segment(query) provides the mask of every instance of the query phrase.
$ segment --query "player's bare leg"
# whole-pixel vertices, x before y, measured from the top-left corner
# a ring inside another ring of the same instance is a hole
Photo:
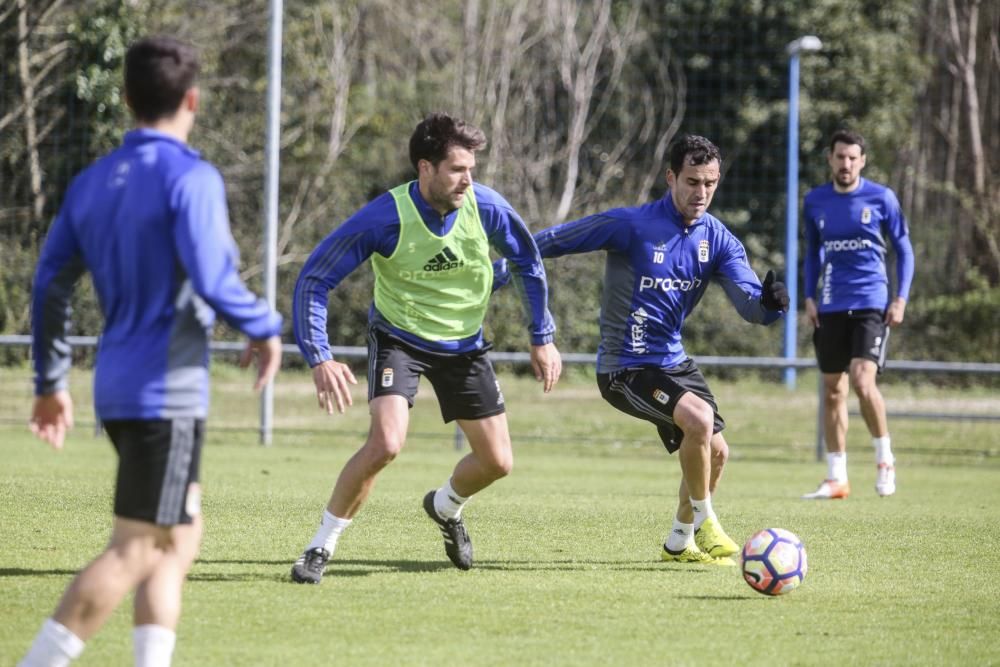
[[[724,557],[739,549],[723,532],[711,504],[711,490],[720,477],[729,450],[721,434],[714,434],[714,411],[708,403],[690,391],[682,396],[674,410],[674,421],[684,434],[678,453],[682,469],[681,498],[673,527],[662,552],[662,560],[684,562],[712,563],[732,565],[732,560]],[[697,542],[710,542],[720,558],[701,549]]]
[[[137,587],[134,602],[134,620],[133,641],[136,664],[168,664],[172,655],[176,639],[175,631],[181,612],[182,589],[188,573],[197,555],[202,535],[202,520],[200,515],[195,515],[191,524],[176,525],[170,528],[170,541],[163,545],[163,554],[150,576]]]
[[[827,476],[816,491],[802,496],[805,499],[818,499],[847,498],[850,492],[847,470],[846,435],[848,426],[847,396],[849,387],[847,373],[823,373],[823,417],[828,469]]]
[[[713,497],[722,475],[725,464],[728,460],[729,450],[728,445],[721,433],[715,433],[711,440],[711,466],[709,482],[709,492]],[[694,524],[694,515],[691,505],[691,494],[682,475],[679,487],[679,501],[676,515],[677,519],[685,523]]]
[[[60,601],[53,618],[85,641],[95,634],[128,593],[149,576],[162,558],[164,544],[169,543],[169,528],[142,521],[119,517],[115,517],[110,541],[106,549],[76,577]]]
[[[471,496],[510,473],[513,463],[512,450],[506,414],[502,414],[481,419],[471,420],[456,420],[468,440],[472,451],[458,462],[451,477],[440,489],[429,491],[424,498],[424,508],[429,517],[437,523],[444,540],[446,553],[453,564],[460,569],[466,570],[471,567],[473,558],[472,544],[461,516],[462,509]]]
[[[340,518],[353,519],[373,489],[377,475],[394,460],[404,446],[409,422],[409,411],[406,399],[398,394],[376,397],[370,403],[371,422],[368,437],[365,443],[346,463],[339,476],[327,507],[330,513]]]
[[[513,465],[512,447],[506,415],[502,414],[478,420],[457,420],[459,425],[469,442],[471,453],[462,458],[455,467],[451,480],[454,489],[462,496],[469,497],[509,474]]]
[[[369,405],[371,420],[369,434],[365,443],[346,463],[339,475],[319,528],[302,554],[293,565],[291,578],[298,583],[320,583],[326,565],[333,553],[340,536],[349,525],[372,491],[377,475],[396,458],[405,443],[409,420],[408,403],[404,397],[397,395],[387,395],[374,398]]]
[[[149,577],[161,561],[165,551],[164,547],[171,542],[171,528],[115,516],[110,542],[103,552],[81,571],[66,590],[51,618],[47,620],[24,659],[25,664],[47,663],[52,660],[60,659],[65,663],[79,655],[85,642],[99,630],[128,593]]]
[[[895,491],[895,461],[891,449],[891,444],[887,424],[886,408],[883,396],[877,386],[877,364],[871,360],[856,358],[850,364],[850,378],[851,384],[858,398],[861,413],[871,436],[876,456],[876,491],[881,496],[892,495]]]

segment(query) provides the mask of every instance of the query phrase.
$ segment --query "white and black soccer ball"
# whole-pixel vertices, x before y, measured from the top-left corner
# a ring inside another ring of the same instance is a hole
[[[767,528],[754,534],[746,541],[741,554],[742,573],[745,580],[753,589],[765,595],[776,596],[785,594],[799,587],[804,579],[808,569],[806,552],[803,544],[797,535],[787,530],[779,528]]]

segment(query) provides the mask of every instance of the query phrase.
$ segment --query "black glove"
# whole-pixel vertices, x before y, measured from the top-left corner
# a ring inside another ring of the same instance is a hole
[[[766,310],[775,311],[787,311],[789,306],[789,297],[785,284],[779,281],[775,281],[775,275],[773,270],[769,270],[767,273],[763,282],[760,300],[762,305]]]

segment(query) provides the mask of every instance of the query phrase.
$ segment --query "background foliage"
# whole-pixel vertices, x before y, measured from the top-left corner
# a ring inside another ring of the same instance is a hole
[[[412,176],[404,146],[415,122],[428,110],[451,109],[483,127],[491,142],[479,158],[478,179],[504,194],[535,230],[610,206],[631,205],[663,194],[664,151],[668,141],[681,131],[705,134],[722,147],[725,180],[712,208],[744,241],[757,271],[784,266],[785,138],[787,123],[787,43],[804,34],[818,34],[825,49],[802,58],[801,191],[827,179],[824,151],[831,131],[847,124],[865,133],[871,145],[867,176],[896,188],[910,222],[918,269],[906,323],[893,340],[898,357],[996,361],[1000,326],[1000,54],[1000,7],[980,0],[787,0],[757,1],[485,0],[423,2],[404,11],[387,0],[286,2],[279,247],[279,308],[288,313],[295,276],[316,242],[371,197]],[[123,50],[137,35],[161,32],[179,35],[200,47],[204,62],[202,114],[192,142],[225,174],[235,237],[242,250],[246,279],[259,287],[268,7],[264,0],[214,2],[9,0],[0,4],[0,333],[28,332],[28,293],[35,257],[70,177],[99,154],[115,146],[128,122],[120,87]],[[560,346],[565,351],[593,351],[603,257],[565,258],[549,265]],[[745,330],[718,290],[712,290],[686,330],[689,352],[697,354],[777,354],[780,330]],[[331,338],[336,344],[361,345],[372,276],[364,268],[331,295]],[[495,298],[488,331],[500,349],[522,349],[527,342],[513,293]],[[89,285],[77,297],[76,332],[93,335],[101,325]],[[799,352],[810,354],[804,326]]]

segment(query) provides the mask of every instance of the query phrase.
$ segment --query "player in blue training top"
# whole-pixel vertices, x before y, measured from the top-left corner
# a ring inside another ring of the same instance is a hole
[[[74,178],[42,249],[33,286],[32,324],[36,395],[30,426],[36,435],[59,450],[72,423],[72,404],[66,385],[71,353],[66,340],[73,287],[86,270],[91,274],[105,322],[95,361],[94,406],[119,456],[111,540],[105,550],[72,580],[51,619],[46,620],[21,665],[64,665],[76,657],[128,593],[134,591],[134,644],[136,664],[170,664],[184,581],[201,540],[199,469],[208,398],[208,345],[215,312],[250,338],[242,363],[258,357],[257,389],[269,381],[281,364],[280,316],[246,289],[237,272],[237,251],[230,234],[223,182],[219,172],[186,144],[199,102],[197,53],[189,46],[166,36],[141,40],[128,49],[125,61],[125,94],[139,127],[125,135],[123,144]]]
[[[834,180],[810,191],[803,202],[807,247],[805,259],[805,314],[815,328],[813,339],[823,380],[823,417],[829,474],[816,491],[802,496],[808,499],[846,498],[850,492],[846,461],[847,406],[848,378],[854,389],[876,452],[876,491],[881,497],[895,494],[895,471],[884,401],[875,381],[885,362],[890,328],[902,323],[915,266],[907,225],[893,190],[859,176],[866,163],[865,140],[858,133],[841,130],[831,138],[828,160]],[[891,302],[886,263],[886,234],[896,253],[896,290]],[[822,279],[817,306],[817,283]]]
[[[720,150],[706,138],[686,134],[671,144],[666,179],[670,191],[661,199],[638,207],[615,209],[547,229],[534,236],[543,258],[602,250],[607,254],[600,320],[601,339],[597,361],[597,380],[603,398],[619,410],[654,424],[668,453],[678,451],[682,472],[677,513],[662,553],[663,561],[734,565],[731,557],[740,547],[726,535],[712,507],[711,494],[716,490],[729,450],[721,431],[725,426],[706,381],[692,359],[685,354],[681,341],[682,324],[701,298],[710,281],[718,282],[745,321],[767,325],[779,319],[788,305],[787,289],[769,270],[763,286],[749,266],[743,246],[720,221],[707,212],[720,179]]]
[[[494,279],[489,251],[491,246],[512,262],[530,322],[532,367],[547,393],[560,377],[561,359],[552,341],[555,328],[548,310],[544,268],[531,235],[515,211],[498,193],[471,180],[476,151],[486,145],[483,131],[445,113],[433,113],[418,124],[409,142],[410,159],[419,177],[374,199],[325,238],[303,266],[294,294],[294,327],[296,339],[312,370],[321,409],[342,411],[352,403],[348,385],[357,382],[348,366],[333,359],[327,336],[327,293],[369,257],[376,278],[368,337],[368,392],[371,426],[368,439],[342,469],[315,535],[291,570],[295,582],[318,584],[340,536],[366,500],[380,471],[394,459],[405,443],[409,416],[421,374],[432,382],[445,422],[457,420],[473,451],[458,462],[450,479],[424,497],[423,508],[443,533],[446,553],[455,566],[466,571],[472,564],[472,547],[460,512],[469,497],[508,474],[513,463],[502,392],[486,353],[482,324]]]

